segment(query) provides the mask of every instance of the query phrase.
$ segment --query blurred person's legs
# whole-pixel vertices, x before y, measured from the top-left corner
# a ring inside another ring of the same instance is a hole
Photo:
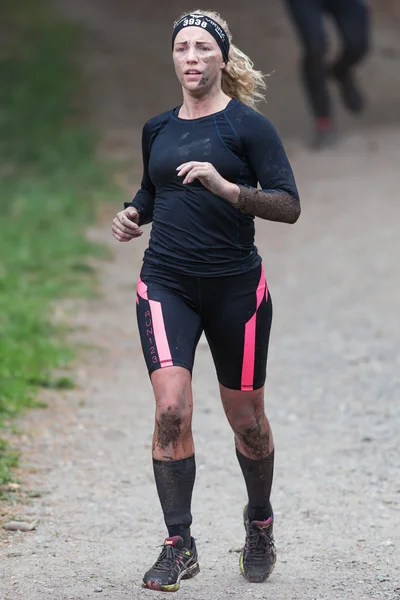
[[[326,5],[325,0],[287,0],[291,15],[296,26],[304,51],[302,59],[302,77],[306,92],[315,118],[316,134],[314,145],[318,147],[327,145],[333,141],[334,133],[331,110],[331,105],[327,83],[327,71],[325,61],[326,45],[326,37],[324,27],[324,16]]]
[[[332,15],[336,22],[343,41],[343,50],[332,68],[332,73],[339,85],[343,100],[347,108],[353,112],[361,112],[365,104],[363,96],[354,78],[354,68],[367,54],[369,47],[369,11],[365,0],[328,0],[329,11]]]

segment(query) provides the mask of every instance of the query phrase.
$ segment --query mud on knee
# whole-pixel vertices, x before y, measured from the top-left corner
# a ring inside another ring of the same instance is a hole
[[[250,455],[256,459],[264,458],[269,452],[270,438],[270,430],[262,431],[262,424],[263,416],[250,419],[240,420],[232,425],[235,435]]]
[[[165,450],[170,445],[175,446],[190,428],[191,424],[191,407],[185,407],[179,402],[172,402],[168,403],[162,403],[162,405],[158,407],[156,412],[157,432],[157,442],[161,449]]]

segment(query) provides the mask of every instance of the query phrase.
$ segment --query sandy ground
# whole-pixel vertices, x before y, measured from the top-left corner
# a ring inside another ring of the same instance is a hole
[[[275,310],[266,401],[275,436],[277,452],[274,500],[278,564],[267,584],[250,586],[239,574],[237,550],[244,540],[241,513],[246,494],[234,453],[233,440],[218,399],[215,375],[207,346],[199,345],[194,375],[196,407],[194,423],[198,469],[193,508],[202,572],[195,580],[184,583],[178,596],[192,600],[260,598],[315,600],[400,598],[400,465],[399,448],[400,332],[399,237],[400,39],[393,24],[377,18],[373,54],[360,73],[370,99],[370,111],[358,122],[337,109],[342,138],[337,148],[316,156],[304,146],[310,122],[296,74],[297,46],[279,0],[255,3],[249,17],[237,0],[213,3],[228,17],[237,42],[264,71],[272,72],[267,113],[280,130],[291,158],[302,197],[303,215],[294,227],[257,221],[257,242],[264,259]],[[76,369],[79,389],[61,394],[48,393],[51,409],[31,413],[23,424],[26,434],[19,439],[25,456],[25,480],[35,498],[20,510],[21,517],[38,520],[36,532],[7,534],[0,547],[0,599],[5,600],[79,600],[97,595],[114,600],[157,596],[140,588],[141,576],[156,557],[165,534],[151,469],[152,396],[139,345],[135,319],[135,283],[147,239],[124,245],[112,240],[109,223],[123,196],[108,210],[106,225],[90,230],[89,235],[110,245],[115,259],[100,266],[102,296],[93,302],[60,304],[57,315],[75,325],[74,338],[87,346]],[[133,194],[140,169],[138,154],[141,125],[147,118],[181,101],[170,63],[169,40],[171,20],[188,6],[181,1],[173,3],[151,1],[139,10],[128,0],[57,0],[67,16],[85,24],[85,43],[79,54],[85,70],[91,117],[102,133],[102,151],[131,162],[128,181]]]

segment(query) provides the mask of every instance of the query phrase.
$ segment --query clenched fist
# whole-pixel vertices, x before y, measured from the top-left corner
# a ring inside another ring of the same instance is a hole
[[[113,221],[112,228],[112,234],[119,242],[127,242],[134,238],[140,237],[143,233],[138,224],[139,222],[139,214],[136,208],[132,207],[127,207],[126,209],[118,213],[117,214]]]
[[[222,177],[211,163],[206,162],[190,161],[177,167],[178,177],[183,177],[182,184],[190,184],[196,179],[198,179],[202,185],[214,194],[223,198],[234,205],[237,203],[240,191],[237,185],[228,181]]]

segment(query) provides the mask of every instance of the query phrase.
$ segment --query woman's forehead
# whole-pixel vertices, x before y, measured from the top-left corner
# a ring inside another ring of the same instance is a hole
[[[204,42],[211,43],[216,46],[218,46],[212,35],[204,29],[196,26],[189,26],[182,29],[177,35],[175,39],[175,44],[179,43],[192,42]]]

